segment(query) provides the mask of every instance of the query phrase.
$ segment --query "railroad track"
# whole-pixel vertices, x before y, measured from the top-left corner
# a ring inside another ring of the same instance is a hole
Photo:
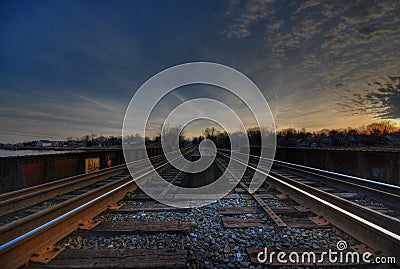
[[[398,206],[400,204],[399,187],[380,183],[307,167],[282,162],[278,162],[279,169],[273,169],[269,174],[262,170],[256,168],[257,163],[264,161],[268,163],[272,160],[261,159],[251,155],[248,164],[241,153],[232,158],[224,152],[220,153],[223,158],[233,160],[239,165],[245,165],[249,170],[258,172],[267,176],[266,182],[282,193],[280,197],[292,200],[315,213],[322,223],[330,223],[337,227],[378,252],[394,256],[400,254],[400,222],[399,218],[400,214]],[[270,217],[276,221],[277,226],[289,226],[277,216],[273,210],[267,209],[266,212],[270,211]],[[257,198],[257,194],[252,194],[256,200],[260,200],[262,205],[262,199]],[[246,189],[245,183],[241,182],[242,186]]]
[[[236,188],[221,200],[204,207],[185,209],[168,207],[153,200],[136,187],[135,180],[151,180],[155,174],[140,170],[134,180],[130,177],[103,194],[95,194],[88,200],[28,232],[0,246],[0,263],[8,268],[15,268],[24,263],[30,268],[184,268],[247,268],[258,265],[257,255],[265,246],[275,250],[288,249],[297,249],[320,251],[328,247],[335,250],[337,239],[346,240],[352,248],[358,251],[381,251],[387,255],[394,252],[387,252],[380,244],[390,242],[397,248],[398,241],[388,241],[386,237],[378,246],[369,244],[359,233],[347,232],[349,225],[356,225],[343,217],[341,212],[336,212],[332,218],[331,212],[320,204],[322,199],[312,192],[314,202],[298,193],[305,193],[298,186],[288,187],[289,181],[301,178],[299,174],[294,175],[285,170],[272,172],[281,174],[271,174],[264,185],[255,193],[250,193],[248,187],[255,170],[253,166],[258,160],[252,159],[249,165],[239,158],[231,157],[222,152],[216,160],[216,166],[222,171],[226,170],[228,161],[232,161],[239,166],[246,165],[247,171]],[[164,162],[155,167],[168,182],[179,186],[184,180],[185,174]],[[54,245],[39,255],[30,256],[49,246]],[[235,171],[231,170],[229,175],[235,178]],[[275,261],[271,266],[283,266]],[[324,261],[322,265],[335,266]],[[303,263],[299,266],[314,266]],[[382,236],[378,231],[373,235]],[[348,202],[356,203],[339,197]],[[388,231],[394,233],[393,229]]]
[[[178,220],[174,218],[152,220],[147,217],[150,213],[161,212],[179,212],[187,210],[163,205],[155,201],[140,189],[136,189],[118,202],[118,206],[109,208],[94,218],[89,228],[80,226],[78,231],[60,241],[57,247],[68,247],[50,263],[46,264],[35,259],[29,264],[29,268],[71,268],[75,267],[84,268],[92,268],[97,266],[103,268],[186,268],[188,250],[159,246],[165,239],[166,234],[175,236],[188,235],[190,231],[190,222]],[[140,236],[156,236],[158,247],[154,248],[146,248],[147,241],[145,245],[141,239],[136,243],[136,248],[126,248],[125,243],[118,242],[131,236],[136,239]],[[164,179],[173,184],[179,185],[182,181],[183,174],[174,167],[166,167],[161,173]],[[91,248],[70,248],[74,244],[87,244],[89,240],[97,243]],[[161,238],[157,238],[158,234],[163,234]],[[151,180],[152,174],[146,179]],[[103,238],[109,238],[105,243]],[[121,249],[115,249],[117,245]]]
[[[135,180],[145,179],[154,172],[146,164],[146,159],[127,164],[135,170],[134,176],[135,181],[127,171],[126,165],[111,168],[88,174],[65,179],[34,187],[2,195],[0,200],[2,204],[2,216],[11,221],[0,227],[0,264],[13,268],[25,263],[33,253],[47,247],[75,230],[78,226],[94,217],[121,199],[128,193],[136,190]],[[150,159],[158,172],[165,170],[169,167],[164,156],[157,156]],[[185,154],[189,154],[191,150],[185,150]],[[54,203],[49,207],[45,207],[49,203]]]
[[[104,193],[130,178],[126,165],[120,165],[115,167],[110,168],[49,183],[5,194],[0,197],[1,212],[2,218],[0,222],[0,244],[3,244],[15,238],[60,215],[89,200],[96,195]],[[131,164],[140,172],[143,167],[144,161],[140,160]],[[151,159],[155,163],[163,162],[163,156],[157,156]]]
[[[393,185],[371,180],[324,170],[276,160],[273,161],[276,173],[284,174],[285,172],[290,173],[286,176],[301,180],[305,178],[314,181],[314,185],[319,189],[338,193],[342,191],[349,193],[352,191],[358,192],[353,196],[361,195],[371,199],[369,200],[375,199],[377,203],[383,203],[388,207],[396,209],[400,200],[400,186]],[[388,209],[383,209],[382,206],[376,207],[373,204],[361,201],[360,204],[361,204],[376,210],[388,213]],[[257,163],[258,157],[254,156],[250,156],[250,160],[253,164]],[[342,197],[352,199],[352,195],[343,194]]]
[[[400,187],[375,181],[362,179],[360,178],[323,171],[318,169],[291,164],[284,163],[284,164],[277,163],[271,174],[285,176],[314,187],[319,190],[324,191],[372,210],[396,219],[400,219],[400,212],[398,206],[400,202]]]
[[[57,201],[48,201],[56,196],[58,201],[63,200],[62,198],[68,199],[68,195],[74,191],[83,193],[94,187],[95,188],[99,186],[90,186],[103,182],[112,181],[110,178],[121,175],[122,173],[127,172],[126,165],[124,164],[100,170],[63,179],[15,191],[3,194],[0,195],[0,216],[3,216],[3,223],[7,217],[3,215],[17,212],[19,210],[27,208],[42,202],[57,203]],[[140,169],[145,160],[140,160],[131,164]],[[156,156],[151,158],[151,160],[156,163],[163,159],[163,156]],[[24,215],[24,213],[20,211],[20,215]],[[62,195],[66,195],[63,198]],[[12,218],[16,216],[11,216]]]

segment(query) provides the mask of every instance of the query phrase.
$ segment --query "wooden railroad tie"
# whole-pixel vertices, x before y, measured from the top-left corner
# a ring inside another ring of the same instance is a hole
[[[167,232],[182,233],[186,234],[190,232],[190,222],[176,221],[135,221],[131,222],[103,222],[99,225],[90,230],[86,231],[91,234],[95,233],[108,234],[119,234],[150,233]]]
[[[49,263],[45,264],[36,262],[29,263],[29,268],[144,268],[186,268],[188,252],[187,250],[171,249],[173,250],[153,249],[74,249],[76,250],[68,249],[63,252]]]

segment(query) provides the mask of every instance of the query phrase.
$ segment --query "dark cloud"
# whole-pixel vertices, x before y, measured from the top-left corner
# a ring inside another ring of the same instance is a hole
[[[28,2],[20,5],[9,3],[0,13],[0,41],[0,89],[2,96],[0,103],[0,119],[14,128],[25,125],[50,132],[74,130],[74,134],[89,132],[120,132],[123,112],[136,89],[151,76],[168,67],[190,61],[213,61],[232,66],[252,78],[266,96],[277,118],[277,126],[309,127],[318,128],[349,125],[348,121],[356,122],[379,118],[399,118],[398,92],[400,63],[398,44],[400,37],[400,0],[366,1],[324,1],[260,0],[236,1],[167,2],[139,1],[118,2],[114,5],[100,1],[95,5],[88,2]]]
[[[322,89],[332,94],[329,98],[337,100],[336,104],[345,104],[346,109],[340,108],[340,112],[344,114],[363,113],[369,113],[370,109],[360,109],[362,101],[354,100],[354,93],[358,94],[357,99],[367,98],[366,93],[365,82],[375,78],[377,83],[400,68],[397,41],[400,40],[400,21],[397,13],[400,8],[400,2],[388,0],[380,1],[337,1],[329,2],[317,0],[299,2],[282,1],[278,4],[274,3],[258,1],[258,5],[254,5],[265,16],[253,16],[258,12],[254,10],[240,9],[240,4],[236,3],[237,11],[230,14],[236,14],[238,19],[233,24],[229,25],[229,30],[245,29],[246,35],[229,35],[230,38],[249,38],[253,35],[263,35],[269,64],[266,66],[271,70],[278,70],[289,73],[295,68],[298,79],[311,78],[312,82],[310,86],[315,95]],[[391,113],[378,114],[382,117],[387,116],[396,116],[395,108]],[[257,24],[265,24],[264,32],[257,31]],[[380,101],[389,107],[395,105],[394,101]],[[392,93],[390,98],[386,96],[389,100],[394,100],[396,95]],[[271,16],[266,16],[266,10],[270,10]],[[243,20],[239,18],[253,18],[253,20]],[[384,97],[376,95],[375,98]]]
[[[359,95],[359,100],[353,100],[353,102],[360,105],[366,104],[369,112],[373,114],[376,118],[383,119],[400,119],[400,77],[388,77],[387,81],[391,81],[394,83],[387,83],[383,84],[381,83],[374,83],[382,87],[377,88],[372,92],[369,93],[364,96]]]
[[[271,8],[271,4],[275,0],[251,0],[247,1],[232,1],[228,10],[225,14],[227,18],[232,20],[232,24],[228,25],[227,29],[222,32],[222,34],[229,38],[244,38],[250,36],[252,33],[251,28],[258,22],[266,18],[266,17],[271,14],[275,11]]]

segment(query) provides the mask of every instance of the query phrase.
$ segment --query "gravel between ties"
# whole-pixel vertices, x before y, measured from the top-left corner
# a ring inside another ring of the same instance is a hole
[[[263,218],[267,226],[261,228],[228,229],[223,227],[221,217],[218,213],[217,207],[228,206],[256,206],[256,202],[252,200],[240,199],[224,199],[204,207],[189,209],[182,212],[174,211],[148,212],[141,211],[129,214],[104,213],[95,219],[103,221],[136,221],[140,220],[155,221],[181,220],[191,222],[191,232],[187,235],[165,233],[110,236],[90,236],[86,237],[81,233],[75,232],[58,243],[58,245],[71,249],[139,249],[143,248],[154,249],[185,249],[189,251],[188,268],[258,268],[250,263],[250,259],[246,253],[246,247],[255,247],[262,248],[266,247],[277,248],[296,248],[308,250],[317,249],[336,249],[336,243],[341,240],[345,240],[349,245],[356,242],[348,236],[335,228],[329,229],[312,229],[308,230],[288,227],[283,229],[275,226],[264,213],[256,214],[247,214],[236,216],[245,219]],[[142,204],[142,203],[130,200],[128,204]]]

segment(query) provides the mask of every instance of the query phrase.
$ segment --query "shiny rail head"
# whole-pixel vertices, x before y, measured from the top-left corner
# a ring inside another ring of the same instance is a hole
[[[367,183],[373,185],[380,186],[388,189],[389,190],[391,189],[396,191],[400,191],[400,186],[394,185],[387,183],[377,181],[365,178],[358,177],[345,174],[316,168],[302,165],[283,161],[281,161],[274,159],[256,156],[254,155],[250,155],[250,160],[251,158],[258,159],[264,162],[269,162],[284,165],[286,165],[320,173],[327,175],[330,175],[339,177],[349,179],[356,181]]]

